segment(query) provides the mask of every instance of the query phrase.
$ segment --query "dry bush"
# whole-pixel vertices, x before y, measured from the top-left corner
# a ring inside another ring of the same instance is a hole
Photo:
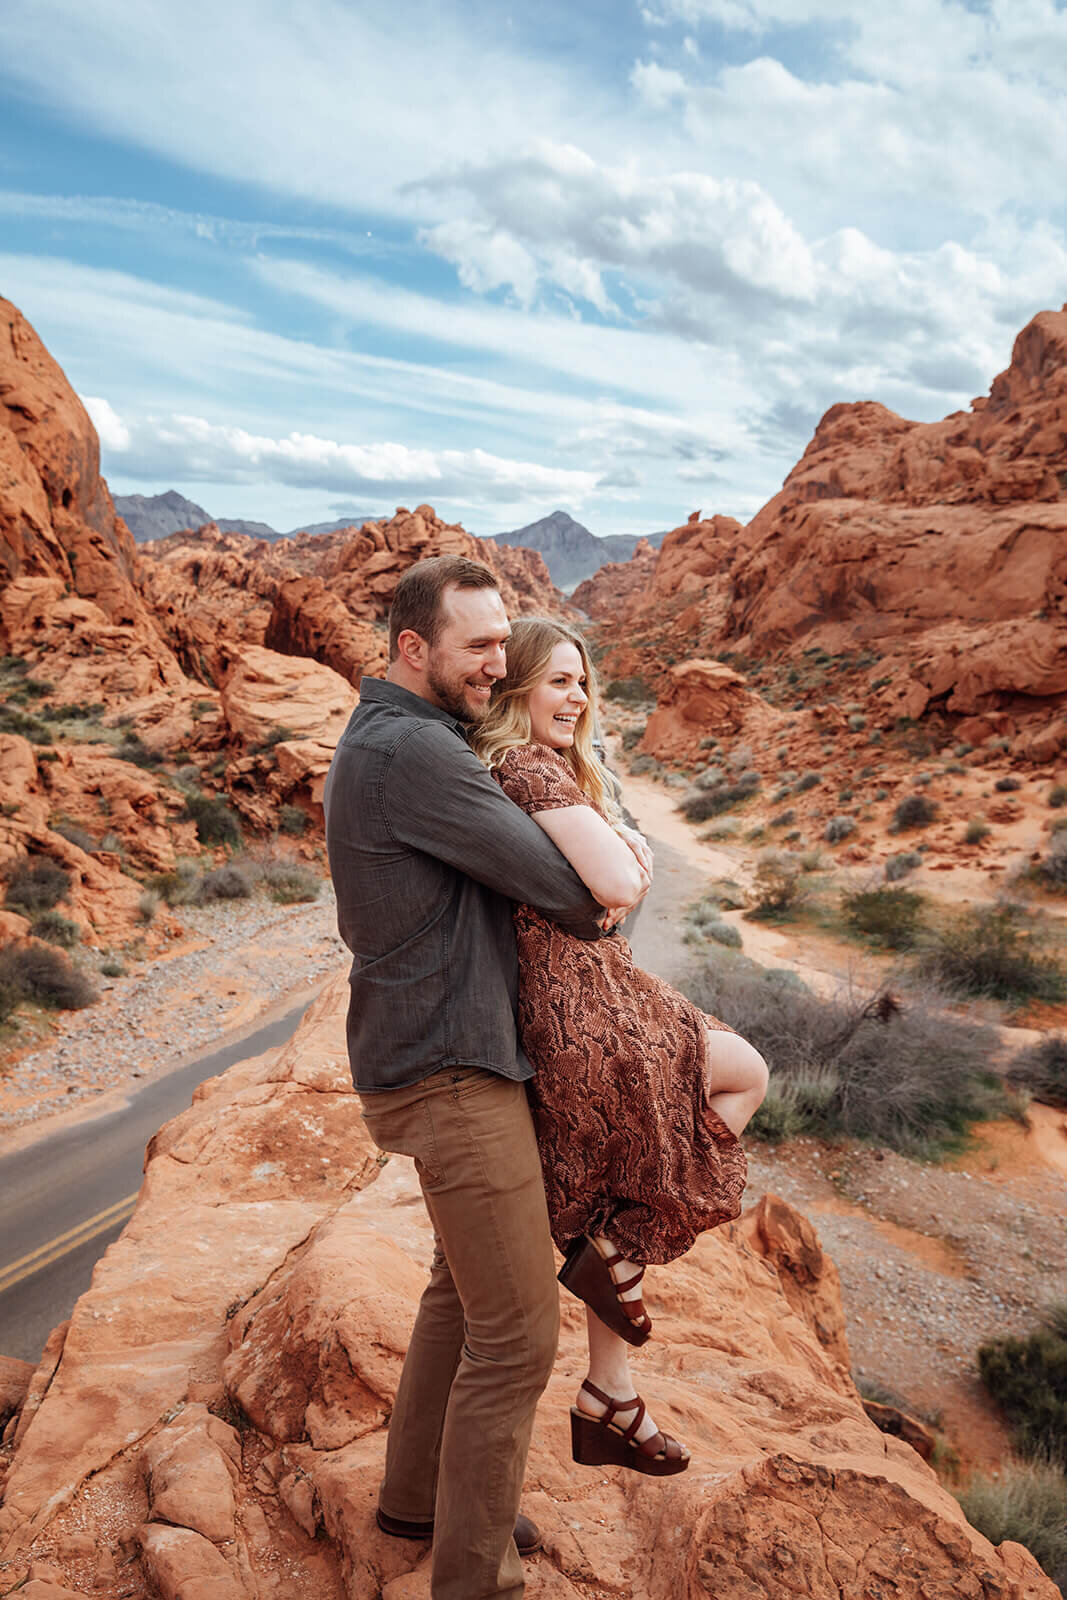
[[[47,858],[32,857],[17,863],[9,877],[6,890],[5,903],[8,908],[29,916],[50,910],[69,893],[71,885],[70,875],[56,863]]]
[[[44,945],[8,946],[0,952],[0,990],[14,991],[20,999],[34,1000],[43,1005],[57,1009],[81,1009],[94,1003],[100,997],[86,975],[58,950]]]
[[[924,902],[920,894],[904,888],[881,887],[842,892],[841,901],[845,923],[850,929],[884,948],[895,950],[910,949],[916,943],[922,923]]]
[[[1067,1110],[1067,1036],[1051,1032],[1034,1045],[1019,1052],[1010,1065],[1006,1077],[1013,1086],[1028,1091],[1033,1098],[1045,1104]]]
[[[971,908],[952,917],[939,927],[927,930],[922,939],[919,970],[954,994],[969,997],[987,997],[1012,1003],[1036,998],[1055,1002],[1067,996],[1067,978],[1057,962],[1043,951],[1038,928],[1017,905],[993,904]]]
[[[1055,1584],[1062,1588],[1067,1584],[1067,1482],[1061,1469],[1051,1464],[1009,1462],[1002,1467],[997,1479],[976,1474],[958,1498],[968,1521],[995,1546],[1007,1540],[1024,1545],[1035,1557]]]
[[[768,1098],[751,1126],[756,1135],[787,1138],[803,1133],[826,1137],[844,1135],[876,1141],[913,1156],[929,1157],[958,1146],[972,1123],[1005,1111],[1005,1091],[989,1067],[1000,1047],[994,1030],[950,1015],[937,998],[916,994],[901,1005],[883,991],[872,998],[847,991],[827,999],[813,994],[791,973],[765,969],[744,957],[714,952],[684,988],[696,1005],[727,1023],[762,1052],[772,1075]]]

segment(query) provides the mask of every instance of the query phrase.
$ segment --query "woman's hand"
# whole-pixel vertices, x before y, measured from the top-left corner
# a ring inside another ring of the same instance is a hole
[[[642,864],[640,870],[640,891],[630,903],[624,905],[608,908],[601,920],[601,924],[605,931],[609,931],[621,924],[626,918],[640,903],[647,893],[651,885],[651,877]],[[647,844],[645,848],[650,858],[651,852],[647,851]]]
[[[642,868],[650,880],[653,872],[654,862],[653,853],[644,836],[638,831],[620,823],[615,825],[615,831],[627,844],[633,852]]]

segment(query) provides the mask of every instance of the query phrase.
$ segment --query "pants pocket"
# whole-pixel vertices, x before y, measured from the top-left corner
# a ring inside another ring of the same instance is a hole
[[[428,1099],[423,1099],[403,1107],[389,1108],[363,1105],[364,1119],[376,1145],[384,1151],[408,1156],[413,1159],[423,1188],[430,1188],[440,1184],[443,1180]]]

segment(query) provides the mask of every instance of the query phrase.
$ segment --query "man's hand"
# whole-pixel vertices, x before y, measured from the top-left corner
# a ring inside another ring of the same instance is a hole
[[[639,832],[622,824],[616,824],[615,831],[630,847],[650,881],[653,872],[654,862],[653,854],[644,836]]]

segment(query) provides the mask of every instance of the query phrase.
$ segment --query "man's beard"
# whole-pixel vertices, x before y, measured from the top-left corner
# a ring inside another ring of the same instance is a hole
[[[440,676],[431,665],[427,673],[427,685],[435,696],[438,704],[458,720],[469,725],[482,721],[490,709],[488,700],[484,705],[472,706],[465,699],[463,690],[466,680],[462,678],[446,679]]]

